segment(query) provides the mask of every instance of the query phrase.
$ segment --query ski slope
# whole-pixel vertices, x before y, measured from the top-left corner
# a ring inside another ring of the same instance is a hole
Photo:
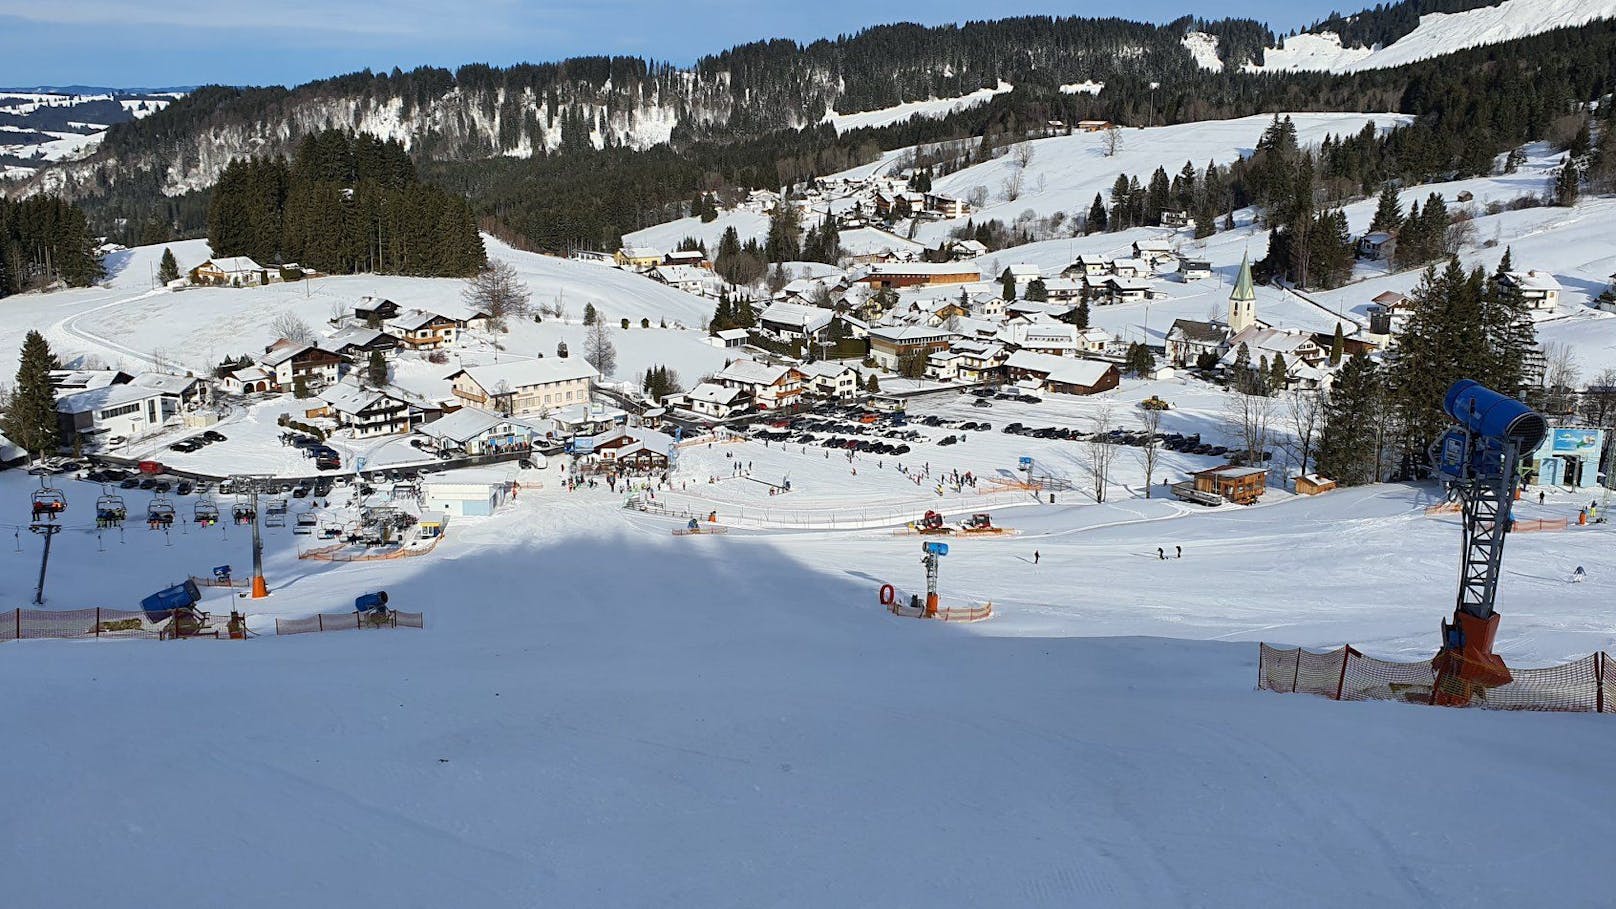
[[[842,114],[828,108],[821,122],[830,124],[839,134],[861,128],[877,128],[903,122],[915,117],[930,119],[941,119],[961,110],[987,103],[995,96],[1012,91],[1014,86],[1001,80],[995,88],[985,87],[958,97],[908,102],[880,109]]]

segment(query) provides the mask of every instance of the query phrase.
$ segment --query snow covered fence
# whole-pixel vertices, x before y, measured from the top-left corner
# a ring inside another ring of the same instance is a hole
[[[1394,700],[1426,704],[1434,702],[1440,683],[1431,662],[1398,663],[1367,657],[1349,645],[1323,653],[1273,647],[1261,643],[1258,688],[1269,691],[1307,693],[1339,700]],[[1532,669],[1511,669],[1512,682],[1486,690],[1472,702],[1477,706],[1492,709],[1616,713],[1616,661],[1600,651],[1565,665]],[[1441,682],[1442,689],[1462,696],[1458,681],[1444,678]]]
[[[299,619],[275,619],[276,635],[403,627],[424,628],[424,613],[388,612],[387,618],[378,618],[369,613],[356,612],[332,614],[321,614]]]

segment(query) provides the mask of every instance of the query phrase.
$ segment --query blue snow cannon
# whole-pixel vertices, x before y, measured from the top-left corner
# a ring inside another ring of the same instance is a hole
[[[192,580],[188,580],[179,584],[166,588],[143,599],[140,604],[140,608],[151,620],[156,621],[169,616],[177,609],[189,609],[201,600],[200,591]]]
[[[1548,429],[1543,417],[1524,403],[1487,388],[1474,380],[1463,379],[1451,386],[1444,398],[1444,410],[1462,428],[1493,443],[1513,442],[1523,454],[1536,450],[1547,436]]]
[[[360,613],[371,612],[386,612],[388,596],[384,590],[360,595],[355,601],[355,611]]]

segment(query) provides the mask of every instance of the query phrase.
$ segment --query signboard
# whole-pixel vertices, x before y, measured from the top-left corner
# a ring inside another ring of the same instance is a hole
[[[1019,468],[1025,470],[1032,468],[1033,460],[1030,456],[1021,456],[1019,459]]]
[[[1582,428],[1557,428],[1552,431],[1551,451],[1557,454],[1569,454],[1596,457],[1600,453],[1602,430]]]

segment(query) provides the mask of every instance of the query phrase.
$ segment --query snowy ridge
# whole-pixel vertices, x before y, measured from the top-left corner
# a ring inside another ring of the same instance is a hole
[[[1216,36],[1201,32],[1188,32],[1182,40],[1182,44],[1201,68],[1213,72],[1221,72],[1224,68],[1223,62],[1217,53],[1220,39]]]
[[[957,111],[984,104],[996,96],[1013,90],[1014,85],[1001,81],[996,88],[983,88],[965,95],[954,98],[909,102],[876,110],[846,114],[838,114],[828,108],[822,121],[831,124],[839,133],[861,128],[876,128],[906,121],[914,116],[937,119],[945,117]]]
[[[1286,40],[1283,48],[1267,49],[1262,67],[1247,63],[1245,69],[1250,72],[1313,71],[1344,73],[1400,66],[1474,47],[1502,43],[1558,29],[1579,26],[1602,19],[1616,18],[1616,0],[1505,0],[1499,5],[1450,14],[1438,13],[1426,14],[1412,33],[1385,47],[1343,47],[1338,35],[1332,32],[1298,35]]]

